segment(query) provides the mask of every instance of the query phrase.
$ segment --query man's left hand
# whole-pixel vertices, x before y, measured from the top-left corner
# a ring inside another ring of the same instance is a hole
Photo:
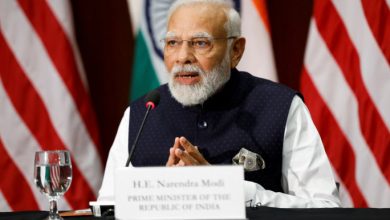
[[[186,166],[205,165],[210,165],[209,163],[203,156],[199,151],[198,148],[191,143],[184,137],[180,137],[178,141],[178,144],[175,144],[172,150],[174,154],[179,160],[175,165],[182,166]],[[181,146],[184,150],[180,149]]]

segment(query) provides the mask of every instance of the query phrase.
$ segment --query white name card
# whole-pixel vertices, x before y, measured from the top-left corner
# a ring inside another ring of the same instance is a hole
[[[195,166],[193,167],[179,167],[169,168],[165,167],[133,168],[120,168],[116,170],[115,181],[115,217],[118,219],[246,219],[244,196],[244,174],[242,166]]]

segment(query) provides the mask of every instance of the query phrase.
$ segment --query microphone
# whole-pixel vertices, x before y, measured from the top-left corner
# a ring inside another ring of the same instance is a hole
[[[146,120],[151,109],[152,110],[159,104],[160,98],[160,94],[157,90],[153,90],[147,94],[145,98],[146,106],[147,109],[136,137],[132,146],[129,152],[128,158],[126,163],[126,167],[128,167],[130,163],[132,156],[137,145],[139,137],[142,131]]]

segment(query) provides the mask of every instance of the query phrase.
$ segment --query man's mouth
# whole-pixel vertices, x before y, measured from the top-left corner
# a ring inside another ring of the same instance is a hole
[[[191,72],[187,73],[189,72],[183,72],[185,73],[180,73],[176,74],[176,76],[174,77],[179,78],[177,77],[184,78],[191,78],[198,77],[199,75],[199,74],[195,72]]]
[[[175,75],[175,80],[179,83],[183,85],[193,85],[197,83],[201,80],[200,74],[196,72],[180,72]]]

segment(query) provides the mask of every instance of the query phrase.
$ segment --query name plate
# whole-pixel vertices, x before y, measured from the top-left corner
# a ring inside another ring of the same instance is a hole
[[[242,166],[193,166],[191,167],[170,167],[120,168],[116,170],[115,179],[115,217],[118,219],[246,219],[244,196],[244,174]]]

